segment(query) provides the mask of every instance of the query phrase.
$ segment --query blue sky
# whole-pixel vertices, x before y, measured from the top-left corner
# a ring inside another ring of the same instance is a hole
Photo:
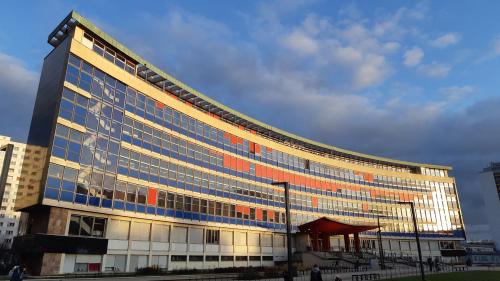
[[[23,141],[26,136],[43,58],[52,48],[46,42],[48,34],[73,8],[133,50],[177,78],[213,98],[251,116],[281,128],[322,142],[357,151],[411,161],[449,165],[453,166],[467,225],[484,225],[481,198],[478,191],[478,172],[491,161],[500,161],[499,138],[500,100],[497,74],[500,69],[500,23],[497,12],[500,8],[499,1],[483,1],[480,6],[474,1],[422,1],[213,1],[49,1],[3,2],[0,16],[0,96],[3,101],[0,105],[0,132]]]

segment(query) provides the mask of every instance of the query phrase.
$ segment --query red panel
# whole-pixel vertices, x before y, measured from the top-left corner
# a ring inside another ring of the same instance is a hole
[[[229,168],[231,167],[231,156],[224,154],[223,161],[223,163],[224,167]]]
[[[157,202],[157,190],[153,188],[149,188],[148,191],[148,195],[147,199],[148,205],[152,205],[155,206]]]
[[[257,177],[261,177],[262,176],[261,165],[257,164],[255,166],[255,172]]]
[[[271,218],[272,218],[273,221],[274,219],[274,211],[269,210],[268,213],[268,221],[270,217]]]
[[[243,171],[243,164],[242,166],[243,162],[242,164],[243,160],[242,159],[236,158],[237,164],[237,171],[241,171],[239,172]]]
[[[372,182],[373,182],[374,178],[373,174],[369,173],[364,173],[363,176],[365,181]]]
[[[261,152],[261,146],[259,144],[255,144],[255,152],[256,154],[260,154]]]
[[[244,207],[243,212],[245,214],[249,215],[250,213],[250,207]]]
[[[244,160],[242,160],[242,171],[245,172],[249,172],[250,168],[249,170],[249,162]]]
[[[266,177],[272,179],[273,179],[273,169],[271,167],[267,167],[266,170]]]
[[[266,149],[268,153],[271,152],[272,152],[272,148],[268,147],[266,147]]]
[[[256,146],[254,142],[249,142],[249,152],[251,153],[255,153],[255,146]]]
[[[238,212],[243,213],[244,209],[244,206],[238,205],[236,205],[235,208],[236,212]]]
[[[262,209],[256,209],[256,219],[258,220],[262,220],[263,218],[263,214]]]
[[[231,135],[231,138],[230,143],[233,145],[237,144],[237,137],[233,135]]]
[[[155,105],[157,108],[162,108],[160,109],[164,108],[165,105],[162,103],[157,101],[156,100]]]
[[[237,158],[235,157],[231,157],[231,169],[236,170],[237,170],[238,166],[237,168]]]
[[[230,134],[226,132],[224,132],[224,138],[228,139],[229,141],[231,138],[231,134]]]
[[[316,197],[312,197],[312,206],[315,208],[319,207],[318,206],[318,198]]]
[[[362,207],[363,212],[367,212],[368,210],[368,204],[366,203],[364,203],[363,202]]]

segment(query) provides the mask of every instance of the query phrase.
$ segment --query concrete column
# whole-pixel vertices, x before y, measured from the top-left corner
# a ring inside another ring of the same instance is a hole
[[[345,251],[348,252],[350,251],[350,241],[349,234],[344,234],[344,239]]]
[[[358,253],[360,252],[361,248],[359,236],[359,233],[354,233],[354,240],[355,252]]]

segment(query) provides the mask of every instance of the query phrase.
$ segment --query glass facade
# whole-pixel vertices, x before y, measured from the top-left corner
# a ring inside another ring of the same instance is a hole
[[[449,182],[429,181],[371,173],[319,163],[242,138],[198,120],[131,87],[76,56],[69,54],[65,81],[89,94],[83,95],[64,87],[58,117],[81,126],[80,130],[57,124],[51,152],[51,156],[77,163],[80,168],[76,169],[50,164],[44,198],[103,208],[109,208],[157,215],[262,227],[279,230],[284,230],[284,194],[282,189],[269,184],[274,181],[288,181],[291,185],[292,222],[294,227],[323,216],[334,216],[348,222],[373,222],[377,215],[392,223],[383,227],[386,233],[403,236],[412,233],[409,209],[398,205],[397,201],[412,201],[416,203],[420,230],[424,236],[446,236],[461,235],[461,218],[454,184]],[[433,176],[446,177],[447,173],[426,169],[422,173],[433,172]],[[221,199],[211,200],[202,199],[205,194]]]

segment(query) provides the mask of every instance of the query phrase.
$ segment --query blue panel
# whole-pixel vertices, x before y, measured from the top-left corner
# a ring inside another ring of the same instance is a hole
[[[119,166],[118,169],[118,174],[127,175],[128,175],[128,168],[123,167]]]
[[[112,206],[112,200],[108,199],[102,199],[102,207],[107,208],[111,208]]]
[[[62,191],[61,194],[60,200],[63,201],[69,202],[73,202],[73,194],[72,192]]]
[[[158,176],[150,175],[150,181],[156,183],[158,183],[159,179]]]
[[[186,219],[191,219],[192,217],[192,216],[191,212],[183,212],[183,218]]]
[[[165,209],[161,208],[158,208],[156,209],[157,215],[164,216],[165,214]]]
[[[86,205],[87,203],[87,195],[80,194],[76,194],[75,199],[75,203],[84,204]]]
[[[49,177],[47,180],[47,186],[50,187],[57,188],[57,190],[60,186],[61,181],[58,179]]]
[[[124,208],[124,203],[123,201],[115,200],[114,199],[113,205],[115,206],[112,206],[116,209],[118,209],[123,210]]]
[[[210,215],[207,216],[208,220],[208,221],[212,222],[216,220],[215,219],[214,216]]]
[[[58,195],[59,191],[55,189],[47,188],[46,188],[45,192],[45,196],[44,196],[45,198],[56,199],[56,200],[58,199]]]
[[[89,205],[95,206],[99,206],[100,204],[100,198],[91,196],[89,198]]]
[[[179,218],[183,218],[183,212],[181,211],[175,211],[175,217]]]
[[[132,142],[131,136],[123,134],[122,136],[122,140],[125,142],[130,143]]]
[[[135,211],[136,209],[136,207],[134,203],[128,203],[127,201],[126,206],[126,210],[129,211]]]
[[[146,211],[146,207],[143,205],[139,205],[139,204],[135,207],[137,208],[137,212],[145,213]]]
[[[67,181],[63,181],[62,185],[62,189],[66,191],[69,191],[74,192],[75,190],[75,183]]]
[[[175,214],[174,210],[169,209],[166,211],[166,215],[169,216],[173,217]]]
[[[200,215],[197,213],[192,213],[192,220],[200,220]]]
[[[152,207],[148,206],[147,209],[147,213],[150,214],[155,214],[156,212],[155,207]]]

